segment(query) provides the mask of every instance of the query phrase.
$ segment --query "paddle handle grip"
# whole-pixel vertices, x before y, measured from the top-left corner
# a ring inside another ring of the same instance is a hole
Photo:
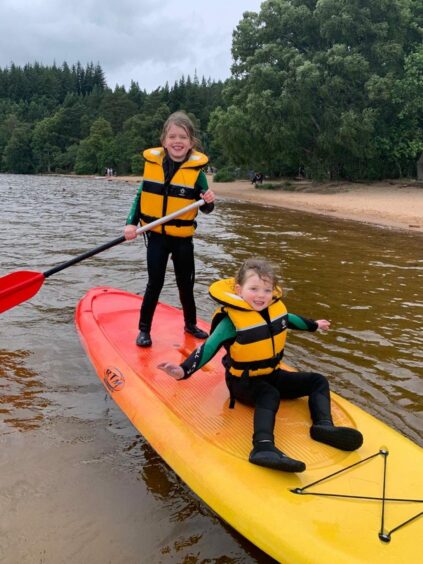
[[[48,270],[43,273],[44,279],[63,270],[75,264],[102,252],[119,244],[125,241],[125,236],[121,236],[117,238],[82,254],[53,268]],[[191,210],[201,206],[206,202],[202,199],[201,199],[189,205],[170,214],[156,220],[136,230],[138,235],[166,222]]]

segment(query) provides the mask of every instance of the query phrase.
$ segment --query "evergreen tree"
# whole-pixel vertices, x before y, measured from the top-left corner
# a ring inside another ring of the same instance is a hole
[[[35,163],[36,171],[42,171],[51,172],[53,163],[55,159],[60,153],[59,141],[57,133],[57,116],[52,116],[39,121],[36,125],[32,134],[32,139],[31,144]]]
[[[113,139],[113,133],[111,125],[108,121],[101,117],[95,121],[91,127],[89,137],[82,140],[79,146],[76,158],[75,167],[76,174],[102,174],[105,168],[114,166],[113,159],[112,143]]]
[[[128,93],[128,98],[136,105],[137,109],[137,110],[141,110],[143,107],[144,102],[146,97],[147,97],[147,93],[146,92],[141,90],[139,86],[138,82],[131,81],[130,89]]]
[[[132,116],[136,114],[137,110],[137,106],[135,102],[132,101],[126,93],[125,88],[117,86],[113,92],[109,91],[105,92],[100,103],[99,114],[109,121],[111,123],[114,133],[121,131],[124,122]]]
[[[3,152],[2,165],[2,170],[6,172],[12,172],[18,174],[28,174],[34,172],[34,167],[32,158],[31,141],[31,132],[29,126],[26,124],[21,124],[14,129],[8,142]]]

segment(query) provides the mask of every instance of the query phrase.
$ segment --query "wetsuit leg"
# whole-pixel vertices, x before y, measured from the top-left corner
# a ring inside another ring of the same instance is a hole
[[[139,325],[140,331],[150,332],[153,317],[165,279],[166,268],[170,251],[167,244],[166,237],[157,233],[151,232],[148,234],[147,255],[148,281],[141,307]]]
[[[276,413],[279,407],[280,397],[278,390],[262,378],[251,378],[246,377],[238,378],[227,376],[228,383],[235,398],[244,403],[255,406],[254,421],[253,448],[249,456],[249,461],[253,464],[287,472],[302,472],[306,468],[304,462],[291,458],[277,448],[274,443],[274,429]]]
[[[254,416],[254,426],[253,443],[264,440],[268,440],[274,443],[274,432],[275,418],[280,402],[280,396],[278,390],[273,386],[265,381],[261,378],[254,379],[246,377],[239,378],[235,377],[229,377],[232,394],[240,402],[255,407]]]
[[[175,275],[181,303],[183,309],[185,325],[196,325],[196,308],[194,296],[195,269],[194,254],[194,247],[192,237],[184,238],[173,237],[171,243],[173,264],[174,264]]]
[[[314,424],[323,420],[332,423],[330,400],[329,385],[327,380],[322,374],[311,372],[292,372],[281,370],[276,370],[273,374],[267,377],[268,381],[278,389],[281,399],[293,399],[308,396],[308,401],[311,417]]]
[[[356,429],[348,427],[340,427],[334,426],[331,415],[329,385],[327,379],[319,373],[295,372],[291,372],[276,370],[268,379],[277,387],[280,392],[281,399],[292,399],[308,395],[309,399],[309,408],[313,424],[310,429],[310,435],[315,440],[343,450],[350,451],[355,450],[361,446],[363,442],[363,435]]]

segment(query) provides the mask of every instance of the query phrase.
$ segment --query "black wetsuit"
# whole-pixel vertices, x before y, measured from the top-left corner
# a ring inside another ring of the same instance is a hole
[[[239,377],[232,376],[228,370],[227,354],[222,360],[226,370],[226,380],[231,396],[241,402],[255,407],[254,418],[254,431],[253,442],[268,440],[274,441],[273,433],[276,415],[281,399],[293,399],[308,396],[309,409],[313,423],[317,423],[321,421],[332,421],[331,415],[329,387],[328,381],[323,375],[313,372],[292,372],[276,368],[270,375],[250,377],[246,375]],[[208,339],[187,358],[181,365],[187,378],[209,361],[223,345],[228,350],[236,335],[236,329],[227,315],[218,324]],[[288,328],[293,329],[311,331],[317,330],[317,322],[294,314],[288,314]],[[268,310],[262,312],[264,318],[268,317]]]

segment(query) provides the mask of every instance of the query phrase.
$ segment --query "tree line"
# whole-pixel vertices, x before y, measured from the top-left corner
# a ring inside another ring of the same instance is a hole
[[[113,90],[107,86],[103,71],[100,65],[87,64],[85,68],[79,63],[71,67],[66,62],[61,67],[36,64],[21,68],[14,65],[0,71],[0,171],[15,173],[52,173],[102,174],[106,168],[112,168],[119,174],[139,174],[142,169],[141,151],[146,147],[158,145],[162,126],[169,113],[182,108],[191,114],[207,149],[208,141],[206,131],[210,112],[221,104],[222,83],[188,78],[183,78],[171,87],[167,84],[151,93],[142,90],[136,82],[132,82],[128,91],[122,86],[118,86]]]
[[[181,109],[187,111],[196,124],[200,139],[214,166],[234,170],[260,170],[271,176],[301,175],[316,180],[338,179],[361,180],[415,176],[417,159],[423,150],[423,7],[421,0],[265,0],[258,12],[245,12],[233,33],[231,77],[224,82],[187,77],[148,93],[133,81],[128,89],[122,86],[108,88],[101,65],[86,64],[44,66],[37,63],[0,69],[0,171],[16,173],[55,173],[101,174],[109,167],[121,174],[140,174],[143,166],[141,150],[158,144],[162,125],[169,113]]]

